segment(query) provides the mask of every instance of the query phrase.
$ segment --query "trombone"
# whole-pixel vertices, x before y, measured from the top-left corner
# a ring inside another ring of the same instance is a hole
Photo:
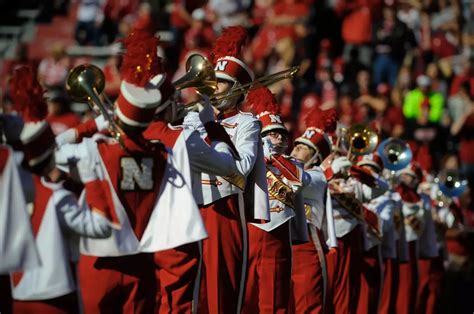
[[[90,64],[82,64],[72,69],[69,73],[66,82],[66,89],[69,95],[75,100],[81,102],[86,102],[95,113],[100,113],[109,124],[109,129],[113,137],[122,145],[121,131],[119,127],[112,118],[109,113],[114,105],[109,103],[105,104],[100,98],[100,95],[103,91],[105,87],[105,79],[104,74],[101,69],[94,65]]]
[[[348,131],[344,134],[343,141],[348,150],[347,157],[350,159],[351,156],[359,156],[372,153],[375,149],[378,143],[378,135],[371,127],[360,124],[356,124],[347,130]]]
[[[235,87],[234,87],[227,91],[219,93],[215,93],[217,89],[217,80],[214,68],[211,62],[203,56],[198,54],[193,54],[187,59],[186,66],[186,74],[182,77],[174,82],[173,85],[179,90],[191,87],[195,88],[199,94],[209,96],[209,100],[213,106],[224,100],[233,98],[241,95],[252,89],[263,86],[268,86],[281,80],[293,78],[299,70],[299,66],[295,66],[282,71],[261,77],[249,83]],[[186,105],[189,111],[196,110],[198,102],[192,102]]]

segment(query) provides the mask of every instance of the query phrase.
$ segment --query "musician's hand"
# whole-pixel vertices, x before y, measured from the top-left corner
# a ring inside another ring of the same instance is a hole
[[[199,115],[200,121],[204,124],[211,121],[215,121],[215,113],[214,109],[211,105],[209,99],[206,95],[202,95],[203,101],[204,99],[204,104],[200,110]]]
[[[268,136],[262,138],[263,149],[264,157],[270,160],[271,160],[271,156],[274,152],[274,146]]]
[[[335,176],[337,174],[342,174],[347,172],[353,164],[351,162],[347,157],[343,156],[334,159],[331,165],[332,170]]]
[[[108,129],[109,125],[109,121],[106,119],[105,119],[103,115],[98,115],[94,120],[96,124],[98,132]]]

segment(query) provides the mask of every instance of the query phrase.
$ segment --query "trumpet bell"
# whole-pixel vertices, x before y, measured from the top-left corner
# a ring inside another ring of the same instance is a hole
[[[389,138],[381,142],[377,150],[377,151],[383,162],[385,168],[389,170],[396,171],[403,169],[409,165],[413,157],[412,152],[408,144],[404,141],[399,139],[393,138]]]
[[[449,197],[457,197],[464,193],[466,189],[467,185],[467,180],[463,180],[461,176],[458,172],[452,171],[448,171],[445,173],[441,174],[437,181],[438,181],[440,191],[445,195]]]
[[[345,133],[344,138],[344,142],[350,154],[357,155],[363,155],[368,154],[374,151],[378,143],[378,136],[376,132],[371,128],[363,125],[358,124],[353,126]]]
[[[217,89],[217,81],[214,69],[212,63],[208,59],[201,55],[197,54],[193,54],[187,59],[186,64],[186,74],[182,77],[173,83],[176,89],[180,90],[186,88],[192,87],[196,89],[199,94],[210,96],[214,94]]]
[[[88,90],[89,88],[93,88],[99,94],[101,94],[105,87],[105,78],[103,73],[100,68],[94,65],[90,64],[82,64],[72,69],[69,73],[66,82],[66,89],[69,95],[75,100],[84,102],[90,100],[90,94]]]

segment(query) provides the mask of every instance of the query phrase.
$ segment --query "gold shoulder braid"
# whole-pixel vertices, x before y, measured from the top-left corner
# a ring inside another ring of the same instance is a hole
[[[221,177],[233,185],[237,187],[243,191],[245,188],[246,183],[245,181],[245,177],[243,176],[239,173],[232,173],[231,175]]]
[[[269,194],[270,199],[274,199],[279,201],[284,204],[294,209],[294,193],[291,187],[289,186],[281,180],[282,176],[277,176],[271,171],[267,168],[266,176]]]
[[[329,186],[331,193],[331,197],[337,201],[339,205],[348,211],[351,215],[360,220],[364,221],[364,212],[362,203],[356,198],[354,193],[341,192],[343,191],[338,185],[333,182],[330,182]]]
[[[307,220],[311,222],[312,220],[312,215],[311,206],[308,204],[304,204],[305,214]]]

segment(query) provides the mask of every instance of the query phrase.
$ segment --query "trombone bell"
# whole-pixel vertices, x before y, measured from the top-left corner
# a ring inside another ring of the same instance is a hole
[[[370,127],[358,124],[350,128],[346,133],[344,137],[344,143],[348,146],[348,150],[349,154],[359,155],[363,155],[368,154],[374,151],[378,143],[378,136],[376,132]]]
[[[193,54],[187,59],[186,64],[186,74],[182,77],[173,83],[176,89],[180,90],[186,88],[192,87],[196,89],[199,94],[210,96],[214,94],[217,88],[217,81],[214,69],[212,63],[208,59],[201,55],[197,54]]]
[[[91,99],[88,89],[92,88],[96,90],[97,94],[101,94],[105,87],[105,78],[103,73],[100,68],[91,64],[82,64],[72,69],[69,73],[66,82],[66,89],[69,95],[75,100],[81,102],[90,101]]]

